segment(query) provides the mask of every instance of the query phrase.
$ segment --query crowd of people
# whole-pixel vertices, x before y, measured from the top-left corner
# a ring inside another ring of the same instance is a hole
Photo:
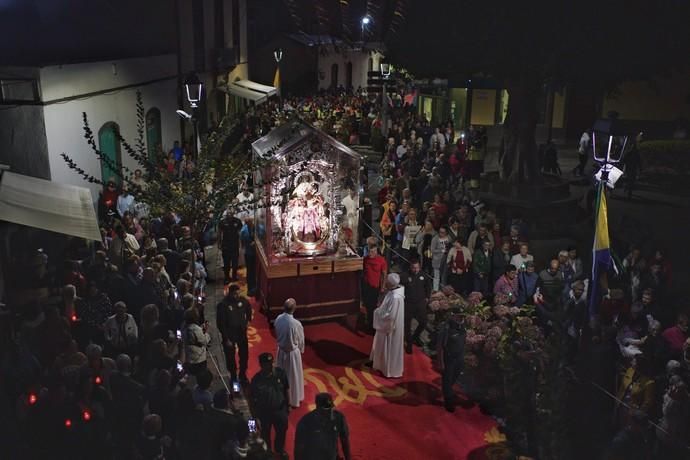
[[[690,383],[690,347],[687,306],[678,303],[672,293],[672,266],[659,248],[648,253],[635,246],[620,264],[618,277],[612,271],[608,286],[601,286],[593,308],[590,303],[591,280],[590,267],[583,263],[574,244],[553,253],[533,254],[530,244],[530,224],[519,213],[499,215],[479,199],[473,169],[470,151],[484,146],[486,141],[474,130],[457,137],[450,128],[437,127],[429,140],[413,114],[401,112],[393,120],[395,137],[390,138],[385,153],[378,202],[381,211],[377,222],[370,222],[380,236],[367,239],[362,295],[369,316],[368,327],[378,332],[378,293],[398,284],[385,276],[390,271],[400,272],[405,292],[401,306],[405,316],[404,332],[397,340],[396,349],[411,352],[414,344],[420,345],[418,329],[410,331],[410,320],[413,316],[423,329],[430,293],[448,285],[465,297],[477,291],[487,300],[511,307],[534,306],[537,321],[546,336],[560,334],[566,349],[564,364],[585,379],[590,379],[616,398],[595,395],[588,399],[586,412],[600,424],[596,433],[613,433],[605,443],[611,458],[648,458],[640,455],[654,455],[658,458],[686,458],[690,433],[690,401],[686,384]],[[446,402],[446,409],[454,410],[453,400]],[[402,369],[395,369],[393,377],[402,373]],[[614,416],[615,424],[607,424]],[[462,349],[452,344],[450,349]]]
[[[285,98],[282,108],[273,101],[251,109],[245,118],[243,141],[246,145],[296,113],[348,144],[370,143],[383,153],[378,194],[373,203],[379,214],[363,212],[359,220],[363,260],[362,295],[365,328],[374,334],[370,365],[388,378],[402,377],[404,356],[422,343],[431,293],[448,285],[465,297],[474,291],[512,306],[533,305],[544,334],[562,334],[568,350],[565,364],[617,397],[591,398],[587,411],[602,433],[614,433],[606,444],[613,458],[640,458],[642,452],[662,458],[684,458],[690,425],[690,345],[687,313],[672,300],[672,266],[661,250],[646,254],[634,247],[620,265],[620,276],[605,289],[597,311],[589,309],[590,273],[573,245],[552,254],[532,254],[528,223],[518,214],[499,215],[480,200],[477,192],[488,141],[485,130],[456,131],[451,122],[435,126],[406,106],[392,107],[385,123],[372,99],[358,91],[353,94],[324,94],[308,98]],[[236,389],[211,392],[214,376],[209,370],[209,325],[205,318],[205,285],[209,282],[202,237],[173,214],[149,217],[115,180],[108,182],[98,204],[104,225],[103,240],[89,257],[66,262],[53,284],[60,299],[48,305],[29,304],[17,319],[15,339],[2,361],[4,406],[11,408],[17,458],[269,458],[271,449],[284,457],[288,408],[299,406],[305,395],[299,378],[305,338],[293,316],[294,302],[286,301],[286,316],[276,323],[278,353],[258,356],[262,370],[250,381],[247,371],[249,357],[246,330],[253,317],[250,304],[233,284],[216,308],[216,322],[231,379],[249,392],[256,432],[239,411]],[[346,421],[327,394],[318,395],[315,410],[297,426],[296,458],[329,458],[340,440],[347,459],[350,455]],[[231,209],[218,221],[218,244],[223,256],[225,285],[237,280],[242,251],[250,296],[256,293],[253,217]],[[447,411],[456,410],[453,386],[462,367],[462,318],[452,317],[439,340],[445,362],[443,390]],[[169,172],[183,179],[194,173],[193,159],[177,144],[165,162]],[[319,442],[317,434],[326,423],[335,432]],[[244,188],[233,205],[250,200],[251,190]],[[133,179],[145,187],[141,171]]]
[[[127,211],[90,258],[67,262],[51,283],[60,297],[47,305],[29,304],[17,319],[15,339],[2,361],[4,406],[16,408],[7,412],[17,438],[9,458],[220,459],[273,458],[273,450],[286,459],[285,442],[288,409],[302,404],[304,387],[294,378],[301,373],[300,353],[304,351],[304,338],[296,342],[294,331],[302,325],[290,316],[297,304],[287,301],[293,310],[283,316],[287,333],[282,334],[281,317],[276,323],[278,347],[276,368],[269,352],[257,357],[262,370],[249,381],[247,329],[252,319],[252,305],[232,283],[216,307],[216,326],[230,376],[220,389],[212,366],[210,325],[205,319],[205,270],[203,249],[188,227],[180,224],[172,214],[150,220],[145,226]],[[298,429],[297,458],[310,459],[335,449],[339,438],[350,456],[346,424],[327,393],[317,396],[317,408]],[[219,246],[223,252],[237,253],[242,245],[245,261],[249,261],[253,242],[251,216],[242,225],[234,213],[228,212],[221,223]],[[238,279],[237,267],[228,263],[225,284]],[[336,430],[318,434],[332,419]],[[242,412],[244,396],[248,395],[250,414]]]
[[[174,215],[150,219],[148,226],[126,212],[90,258],[66,263],[63,270],[57,273],[53,284],[60,296],[57,301],[44,306],[30,305],[20,314],[11,351],[3,356],[3,396],[12,402],[16,440],[9,458],[138,458],[142,459],[183,458],[265,458],[263,441],[251,433],[237,405],[237,392],[222,390],[211,392],[213,377],[207,345],[211,339],[204,313],[206,275],[201,247],[187,226],[178,226]]]
[[[378,220],[367,218],[367,199],[363,199],[360,232],[364,262],[362,289],[366,328],[375,334],[371,365],[388,377],[402,376],[402,350],[411,353],[413,344],[421,345],[420,335],[425,326],[430,293],[447,285],[464,296],[477,291],[490,301],[497,297],[510,306],[533,306],[544,334],[561,334],[566,347],[566,364],[594,381],[619,399],[591,397],[591,401],[601,401],[588,411],[604,424],[600,433],[613,433],[604,443],[613,458],[633,452],[683,459],[690,421],[687,385],[690,374],[690,354],[686,310],[671,297],[671,264],[659,249],[643,257],[635,247],[620,265],[620,273],[594,302],[599,308],[590,309],[590,268],[579,258],[577,245],[564,247],[552,254],[537,254],[536,260],[529,247],[530,224],[519,213],[499,215],[479,199],[478,189],[488,142],[484,129],[471,127],[467,132],[456,132],[451,122],[432,127],[429,122],[406,106],[392,107],[385,126],[376,105],[357,93],[350,95],[329,95],[290,103],[289,108],[304,111],[304,116],[347,143],[370,143],[383,153],[377,200]],[[553,143],[546,144],[543,171],[560,174]],[[579,164],[574,174],[583,174],[590,146],[585,138],[578,148]],[[446,340],[462,329],[462,321],[450,320]],[[601,412],[615,416],[616,423],[607,426]],[[463,350],[452,340],[443,343],[447,350]],[[448,398],[446,408],[454,410],[452,391],[444,391]],[[629,436],[640,427],[640,420],[645,420],[643,436]],[[262,116],[274,122],[280,119],[269,110]],[[380,304],[380,292],[396,293]],[[388,279],[389,271],[398,271],[400,279]],[[402,316],[390,306],[397,303],[402,309]],[[412,318],[418,323],[412,331]],[[400,335],[391,332],[402,327]],[[395,348],[389,343],[395,335]]]
[[[295,343],[293,353],[284,352],[294,338],[294,328],[301,325],[286,313],[284,326],[292,332],[278,337],[277,368],[270,353],[257,357],[262,370],[250,380],[247,374],[248,358],[247,328],[252,319],[251,302],[239,294],[239,264],[244,265],[249,296],[256,295],[253,215],[242,204],[253,202],[249,184],[245,183],[229,207],[200,232],[172,212],[157,217],[131,194],[128,185],[111,178],[98,198],[98,213],[102,239],[93,251],[77,251],[49,278],[39,280],[57,295],[46,303],[32,303],[17,314],[10,351],[3,355],[3,396],[7,407],[17,408],[7,412],[18,440],[12,454],[18,458],[135,458],[142,459],[207,458],[211,459],[272,458],[273,451],[286,459],[285,444],[288,408],[300,406],[304,396],[295,368],[305,344]],[[346,421],[327,393],[316,397],[317,408],[298,425],[295,447],[296,459],[324,458],[337,448],[338,440],[349,459],[349,445]],[[205,317],[206,285],[211,281],[204,252],[212,226],[223,261],[223,279],[228,292],[216,307],[216,323],[210,326]],[[251,110],[241,118],[245,147],[286,118],[292,107],[280,112],[275,101]],[[188,144],[177,142],[166,156],[161,147],[159,167],[177,180],[188,180],[194,175],[194,158]],[[220,383],[210,370],[214,357],[209,350],[213,328],[217,329],[230,377],[219,391],[210,391]],[[305,113],[314,110],[313,121],[326,120],[339,109],[320,98],[294,104]],[[147,179],[138,168],[129,182],[146,189]],[[241,412],[244,395],[249,403],[250,414]]]

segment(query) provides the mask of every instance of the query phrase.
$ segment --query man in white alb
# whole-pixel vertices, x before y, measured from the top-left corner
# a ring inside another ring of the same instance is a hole
[[[355,188],[351,188],[347,196],[343,199],[341,203],[345,210],[345,216],[348,228],[352,229],[355,233],[357,231],[358,225],[359,198],[357,194],[357,190]]]
[[[294,408],[299,407],[301,402],[304,398],[304,380],[301,354],[304,353],[305,344],[303,326],[293,315],[296,308],[296,301],[292,298],[288,298],[284,304],[284,312],[276,318],[274,325],[276,334],[277,348],[277,354],[276,365],[281,368],[286,372],[289,384],[288,397],[290,406]]]
[[[374,327],[376,331],[370,357],[373,363],[372,367],[382,372],[386,378],[399,378],[403,376],[404,358],[404,287],[400,285],[400,276],[394,272],[387,276],[386,283],[387,292],[381,305],[374,312]]]

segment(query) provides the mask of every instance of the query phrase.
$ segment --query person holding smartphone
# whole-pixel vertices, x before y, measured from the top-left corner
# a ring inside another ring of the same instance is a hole
[[[202,371],[207,369],[207,347],[211,339],[207,331],[208,324],[204,323],[202,327],[198,324],[200,319],[198,310],[192,307],[185,310],[185,326],[182,331],[185,361],[184,366],[188,373],[196,377]]]
[[[504,274],[496,282],[494,286],[494,295],[505,295],[507,298],[508,305],[512,305],[516,302],[519,292],[517,273],[517,269],[514,265],[510,264],[505,267]]]
[[[270,448],[287,460],[288,456],[285,450],[285,442],[288,425],[288,393],[289,387],[287,375],[283,369],[274,366],[272,353],[263,353],[258,357],[261,369],[252,379],[250,390],[250,401],[251,411],[259,421],[262,436],[270,450]],[[275,444],[271,444],[271,428],[275,431]]]

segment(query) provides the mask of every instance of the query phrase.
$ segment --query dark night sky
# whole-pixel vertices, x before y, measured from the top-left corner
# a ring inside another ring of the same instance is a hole
[[[132,56],[150,55],[174,51],[174,26],[172,0],[0,0],[0,64],[25,65],[43,65]]]
[[[159,54],[175,51],[174,0],[0,0],[0,65],[44,65]],[[363,15],[368,14],[375,20],[369,27],[369,40],[378,41],[389,38],[394,7],[397,3],[391,0],[350,0],[345,9],[336,0],[247,0],[250,47],[259,47],[278,35],[303,31],[310,34],[331,35],[357,41],[361,39],[359,21]],[[297,15],[290,14],[290,4]]]

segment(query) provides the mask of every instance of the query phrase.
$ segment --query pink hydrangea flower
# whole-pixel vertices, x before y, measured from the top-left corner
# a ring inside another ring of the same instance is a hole
[[[481,323],[481,319],[476,315],[470,315],[465,318],[465,323],[469,329],[476,329],[480,324]]]
[[[498,305],[493,308],[493,310],[494,314],[499,317],[503,317],[508,315],[510,312],[509,308],[504,305]]]
[[[498,339],[502,336],[503,332],[500,327],[496,326],[491,326],[487,332],[488,337],[492,338],[493,339]]]
[[[475,307],[480,304],[483,299],[483,295],[479,292],[476,292],[476,291],[469,294],[467,301],[470,307]]]
[[[432,293],[431,298],[433,300],[438,300],[442,299],[446,297],[444,293],[440,291],[436,291]]]
[[[469,338],[466,336],[465,342],[467,347],[471,350],[478,351],[482,349],[486,338],[483,334],[477,334]]]

